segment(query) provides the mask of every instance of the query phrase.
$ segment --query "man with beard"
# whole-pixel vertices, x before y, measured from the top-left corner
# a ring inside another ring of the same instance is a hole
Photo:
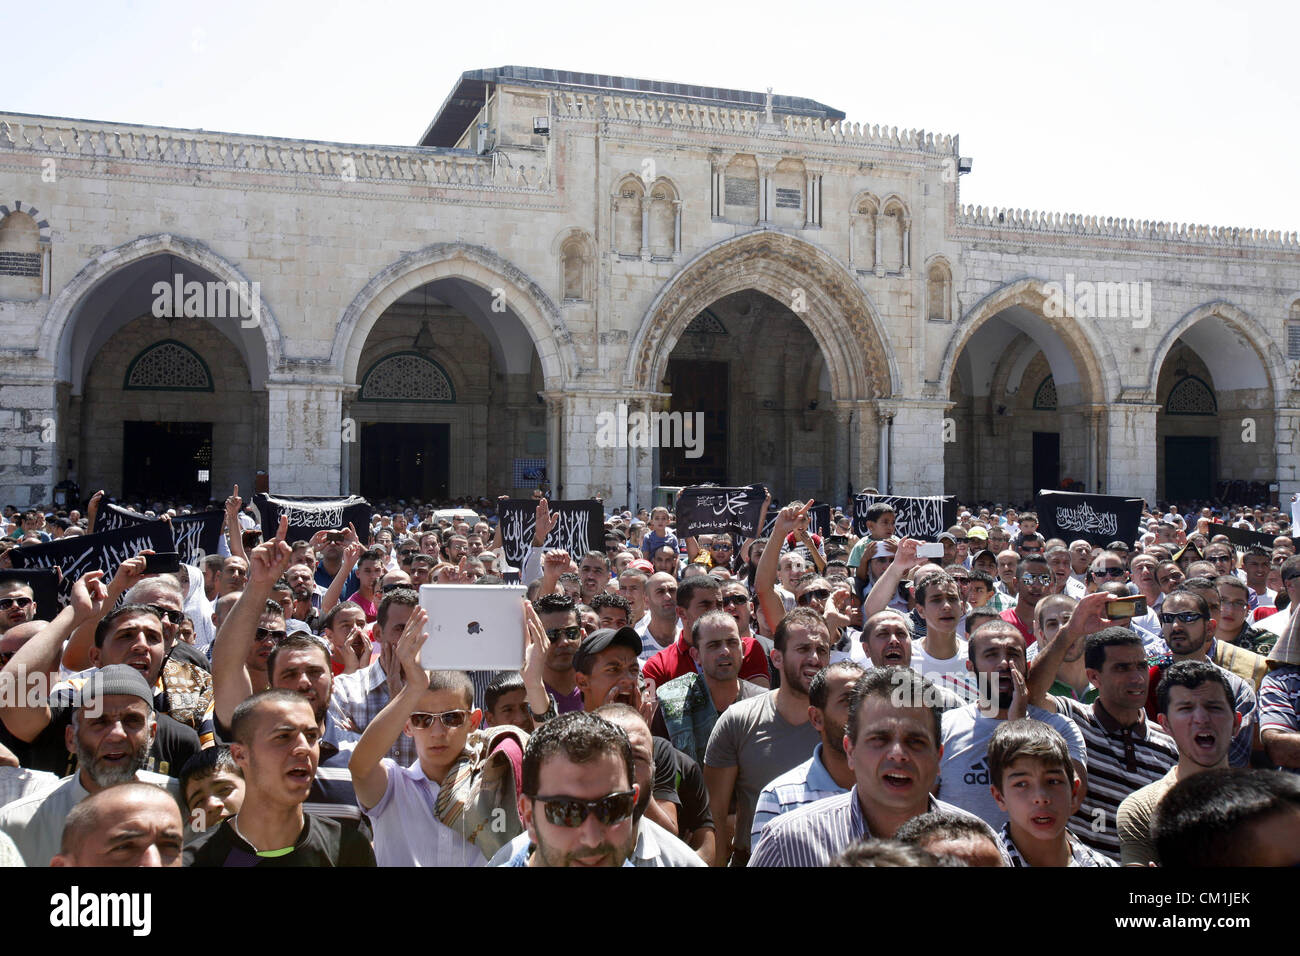
[[[65,821],[70,810],[88,796],[119,783],[133,780],[165,787],[175,796],[177,785],[173,779],[143,770],[155,729],[152,688],[138,670],[122,663],[99,669],[78,688],[70,722],[65,735],[67,749],[76,755],[79,770],[56,786],[13,802],[0,810],[0,830],[13,840],[29,866],[46,866],[59,850]]]
[[[564,714],[546,723],[530,737],[523,755],[519,812],[526,831],[501,850],[489,864],[495,866],[563,867],[572,866],[630,866],[639,835],[634,810],[639,794],[630,739],[621,728],[600,717],[580,712]]]
[[[27,744],[27,766],[64,775],[73,772],[75,755],[66,744],[67,729],[73,717],[78,690],[95,671],[90,669],[51,687],[48,699],[32,700],[26,692],[8,698],[14,705],[0,708],[0,719],[17,740]],[[155,607],[127,603],[103,615],[96,626],[88,658],[93,669],[121,663],[136,669],[155,690],[151,703],[155,711],[166,702],[158,682],[165,662],[166,631]],[[37,675],[51,683],[58,672],[64,644],[73,628],[94,621],[108,604],[109,592],[101,585],[102,572],[90,572],[77,581],[70,605],[23,646],[4,671],[31,682]],[[177,777],[185,762],[201,748],[197,732],[164,713],[156,713],[157,726],[144,768]]]
[[[823,798],[843,793],[852,787],[854,780],[844,747],[844,736],[853,689],[866,669],[852,660],[843,660],[823,668],[812,681],[809,692],[809,718],[821,737],[810,759],[772,780],[762,791],[757,800],[751,832],[751,846],[756,846],[766,825],[775,817]]]
[[[1203,661],[1218,667],[1210,658],[1219,600],[1212,582],[1203,578],[1193,578],[1167,595],[1160,615],[1163,627],[1163,637],[1170,649],[1170,657],[1158,659],[1149,671],[1148,717],[1157,717],[1157,686],[1166,669],[1173,663],[1191,660]],[[1234,710],[1242,718],[1229,752],[1229,766],[1249,767],[1255,727],[1257,700],[1252,683],[1225,668],[1221,669],[1233,690]]]
[[[697,575],[682,581],[677,587],[676,596],[677,613],[681,622],[681,629],[675,642],[654,655],[643,666],[644,677],[658,686],[697,670],[695,662],[691,655],[693,626],[704,614],[719,608],[721,585],[717,579],[706,575]],[[741,678],[765,686],[769,679],[767,660],[760,645],[752,640],[742,641]]]
[[[1025,647],[1018,630],[1007,621],[991,621],[978,627],[970,639],[968,666],[975,676],[980,695],[980,701],[943,713],[942,728],[943,759],[940,766],[940,796],[947,802],[979,817],[998,831],[1007,821],[1007,812],[999,807],[990,790],[991,781],[986,757],[989,742],[1000,724],[1006,721],[1027,717],[1051,725],[1065,739],[1079,779],[1085,780],[1086,749],[1081,732],[1069,719],[1028,704],[1024,681]]]
[[[245,777],[245,798],[238,813],[185,849],[185,865],[226,867],[375,866],[375,856],[366,835],[333,819],[304,811],[318,766],[320,731],[313,709],[305,697],[293,691],[269,690],[243,701],[233,712],[231,754]]]
[[[1175,663],[1164,672],[1157,690],[1159,724],[1176,741],[1179,755],[1178,764],[1159,780],[1132,793],[1120,804],[1117,816],[1121,864],[1144,866],[1159,862],[1151,829],[1159,803],[1166,793],[1181,780],[1202,772],[1227,767],[1230,748],[1242,718],[1235,712],[1232,688],[1223,672],[1207,661],[1188,660]]]
[[[931,796],[943,751],[940,741],[941,712],[929,681],[907,668],[889,667],[869,671],[858,679],[851,698],[844,743],[848,761],[854,775],[854,786],[846,793],[823,799],[775,818],[766,827],[748,865],[758,867],[812,867],[825,865],[859,840],[892,838],[902,824],[928,811],[941,810],[963,815],[963,811]]]
[[[711,732],[720,714],[736,702],[762,694],[766,689],[739,678],[742,656],[742,644],[735,619],[723,610],[712,610],[700,617],[693,626],[691,657],[700,670],[672,679],[656,689],[660,706],[652,726],[655,735],[672,741],[673,745],[697,762],[703,758]]]
[[[753,816],[759,792],[774,778],[806,760],[821,738],[810,721],[808,693],[812,679],[829,663],[832,642],[824,618],[811,608],[798,608],[781,619],[775,631],[772,660],[782,675],[779,689],[730,706],[713,727],[705,754],[704,773],[718,828],[718,850],[713,864],[743,866],[748,862]],[[736,800],[734,851],[724,809],[730,807],[734,796]]]

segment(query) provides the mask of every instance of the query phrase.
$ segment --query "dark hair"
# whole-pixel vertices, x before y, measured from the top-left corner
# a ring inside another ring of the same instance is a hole
[[[542,764],[552,757],[561,756],[574,763],[587,764],[609,753],[621,758],[625,768],[628,790],[636,780],[632,751],[629,739],[622,728],[603,718],[581,711],[572,711],[545,722],[530,736],[522,757],[521,790],[525,796],[537,797]]]
[[[960,596],[960,589],[957,583],[950,575],[943,571],[936,573],[931,573],[925,576],[920,584],[915,587],[915,600],[920,605],[924,605],[928,594],[933,587],[950,585],[957,590]]]
[[[811,630],[818,629],[829,638],[829,629],[823,617],[814,609],[810,607],[796,607],[782,618],[775,629],[773,637],[774,649],[784,653],[788,638],[788,632],[791,626],[802,626]]]
[[[1295,555],[1285,560],[1280,567],[1279,572],[1284,586],[1291,579],[1300,575],[1300,555]]]
[[[359,566],[362,562],[369,561],[378,561],[382,564],[386,563],[387,559],[387,553],[381,549],[377,548],[370,548],[363,552],[358,559],[355,566]]]
[[[930,711],[934,725],[934,744],[937,749],[942,743],[942,714],[944,709],[934,684],[927,678],[908,667],[892,665],[886,667],[869,669],[856,681],[851,698],[849,715],[845,732],[856,744],[862,702],[869,697],[878,697],[888,700],[896,706],[921,706]]]
[[[428,672],[428,691],[452,691],[461,693],[464,697],[467,709],[473,710],[475,705],[474,698],[475,690],[471,679],[466,671],[458,670],[434,670]]]
[[[1132,630],[1118,626],[1110,626],[1086,636],[1084,656],[1085,668],[1102,671],[1106,656],[1106,648],[1113,646],[1119,647],[1132,646],[1143,648],[1144,644],[1142,638]]]
[[[539,614],[568,612],[576,610],[576,603],[565,593],[552,593],[540,597],[533,602],[534,610]]]
[[[1175,663],[1166,669],[1157,686],[1157,713],[1168,714],[1170,696],[1173,686],[1180,686],[1191,690],[1208,681],[1212,681],[1222,686],[1229,709],[1235,709],[1235,701],[1232,686],[1221,668],[1208,661],[1187,660]]]
[[[1002,845],[1000,839],[990,826],[982,820],[969,814],[942,810],[935,810],[916,816],[902,824],[895,833],[893,839],[899,843],[915,846],[930,853],[928,845],[933,841],[974,839],[990,841],[1002,854]]]
[[[895,514],[895,508],[887,503],[880,501],[875,501],[868,508],[865,515],[865,521],[871,523],[878,522],[885,514]]]
[[[994,587],[994,583],[993,576],[981,569],[973,568],[968,571],[968,580],[970,583],[981,582],[991,591]]]
[[[971,642],[976,631],[994,622],[1003,623],[1010,623],[1001,619],[1001,612],[987,605],[972,609],[965,618],[967,637],[967,644]]]
[[[590,607],[598,614],[603,607],[622,608],[631,623],[631,604],[627,599],[619,595],[602,592],[594,596],[590,603]]]
[[[610,562],[607,554],[601,551],[591,550],[583,555],[582,561],[588,558],[599,559],[603,567],[607,572],[610,568]]]
[[[1166,604],[1171,596],[1178,595],[1194,599],[1198,613],[1209,616],[1209,604],[1205,597],[1192,588],[1201,589],[1216,590],[1212,581],[1207,578],[1192,578],[1182,582],[1166,596]]]
[[[138,603],[130,603],[121,606],[111,611],[102,618],[96,627],[94,634],[94,644],[96,648],[102,649],[107,637],[114,627],[117,620],[123,617],[138,614],[146,614],[158,620],[161,627],[162,622],[157,612],[147,605]],[[23,586],[30,587],[30,585],[23,582]]]
[[[274,680],[276,662],[282,651],[303,650],[314,650],[319,652],[323,655],[326,668],[331,666],[331,652],[322,639],[311,633],[300,630],[288,633],[284,638],[276,643],[267,658],[267,672],[271,680]]]
[[[356,610],[364,615],[364,610],[358,605],[349,601],[340,601],[328,612],[322,620],[320,625],[322,629],[332,628],[336,618],[343,610]]]
[[[988,745],[986,759],[990,783],[1002,790],[1005,771],[1012,762],[1023,757],[1032,758],[1062,770],[1068,780],[1073,781],[1077,775],[1065,739],[1053,726],[1028,718],[1003,722],[997,727]]]
[[[1028,569],[1028,565],[1033,564],[1051,568],[1045,556],[1038,554],[1031,554],[1023,557],[1018,561],[1016,572],[1017,577],[1022,576]]]
[[[831,664],[820,670],[811,681],[809,687],[809,705],[824,712],[829,701],[829,679],[832,672],[856,674],[860,676],[865,673],[867,668],[855,661],[846,659]]]
[[[1236,587],[1248,593],[1249,587],[1245,581],[1233,574],[1225,574],[1214,579],[1215,587],[1230,586]]]
[[[377,623],[381,634],[387,622],[389,608],[394,605],[410,607],[417,607],[419,603],[418,593],[414,589],[408,588],[399,588],[384,595],[378,607],[377,614]]]
[[[296,691],[284,689],[271,689],[253,695],[247,698],[236,707],[232,716],[230,727],[232,740],[246,746],[251,746],[252,737],[258,711],[265,705],[281,703],[304,704],[311,708],[311,704],[304,695]]]
[[[707,590],[716,597],[722,587],[717,578],[706,575],[697,575],[680,582],[676,593],[676,605],[681,608],[689,607],[697,590]]]
[[[228,745],[220,745],[201,750],[189,757],[181,768],[179,782],[181,802],[185,804],[188,785],[195,780],[204,780],[219,772],[227,772],[243,778],[243,771],[233,759]]]
[[[521,674],[516,671],[501,671],[495,674],[485,690],[484,699],[484,709],[489,712],[493,711],[501,698],[510,693],[525,689]]]
[[[966,866],[965,862],[949,857],[938,857],[915,845],[901,843],[894,840],[873,839],[852,844],[831,861],[827,866],[834,867],[921,867]]]
[[[1225,768],[1200,772],[1177,783],[1159,802],[1152,828],[1152,835],[1161,866],[1171,868],[1252,866],[1252,842],[1241,839],[1243,829],[1282,812],[1300,810],[1300,779],[1286,771]]]

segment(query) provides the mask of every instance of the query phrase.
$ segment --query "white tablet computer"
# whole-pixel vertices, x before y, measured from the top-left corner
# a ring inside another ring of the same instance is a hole
[[[521,670],[524,662],[523,601],[527,588],[519,585],[427,585],[419,587],[420,607],[428,613],[427,638],[421,652],[421,664],[429,670]]]

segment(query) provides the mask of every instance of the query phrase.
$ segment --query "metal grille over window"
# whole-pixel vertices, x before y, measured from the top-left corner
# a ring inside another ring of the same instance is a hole
[[[704,335],[713,334],[724,335],[728,334],[726,329],[720,320],[711,310],[705,309],[690,322],[685,330],[685,334],[692,335]]]
[[[1048,375],[1039,385],[1034,397],[1033,404],[1033,410],[1052,411],[1057,411],[1057,394],[1053,375]]]
[[[1176,384],[1170,391],[1166,405],[1166,413],[1173,415],[1214,415],[1218,413],[1217,402],[1212,391],[1204,381],[1194,376],[1188,376]]]
[[[361,384],[359,401],[440,402],[455,402],[454,389],[445,371],[434,361],[413,353],[400,353],[380,360],[367,372]]]
[[[213,391],[213,381],[206,363],[193,350],[179,342],[163,341],[144,350],[134,359],[128,368],[123,388],[130,390]]]

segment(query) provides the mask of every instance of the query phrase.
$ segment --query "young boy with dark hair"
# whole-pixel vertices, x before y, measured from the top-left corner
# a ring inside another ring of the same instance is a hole
[[[484,708],[485,724],[488,728],[509,725],[518,727],[531,734],[536,726],[528,705],[527,692],[521,675],[515,671],[503,671],[496,674],[486,689],[484,697]]]
[[[1010,817],[999,834],[1014,866],[1099,867],[1117,866],[1115,862],[1081,843],[1066,828],[1074,809],[1080,785],[1064,738],[1052,727],[1031,718],[1004,722],[994,733],[986,752],[992,798]]]
[[[181,796],[187,813],[187,824],[196,834],[215,828],[221,821],[237,814],[242,806],[245,790],[244,774],[235,762],[227,745],[204,749],[185,762],[180,775]]]

